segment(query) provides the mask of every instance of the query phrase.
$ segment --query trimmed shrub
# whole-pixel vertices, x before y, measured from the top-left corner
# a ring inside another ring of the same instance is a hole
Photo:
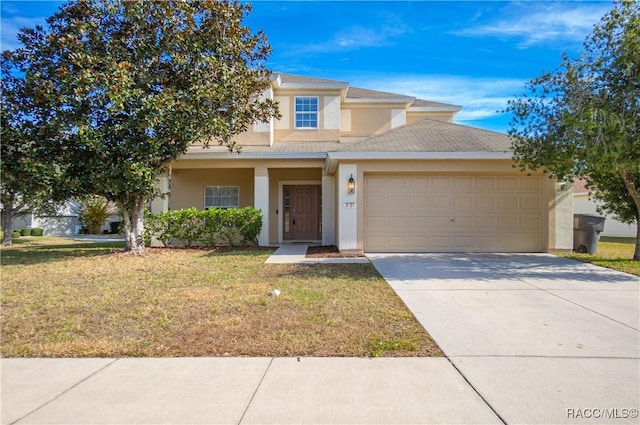
[[[20,237],[21,235],[21,231],[17,230],[13,230],[15,231],[12,231],[12,239],[16,239]]]
[[[30,228],[23,228],[19,230],[21,231],[20,232],[21,236],[31,236],[31,232],[33,230]]]
[[[150,246],[152,236],[162,242],[165,247],[171,243],[173,237],[169,232],[169,221],[167,216],[167,212],[159,214],[153,214],[145,210],[145,222],[143,238],[146,246]]]
[[[31,236],[36,236],[40,237],[44,235],[43,234],[44,230],[41,228],[32,228],[31,231]]]
[[[187,247],[191,247],[193,243],[199,241],[203,226],[202,214],[194,207],[186,209],[169,211],[170,228],[172,231],[173,238],[181,241],[186,242]]]
[[[253,208],[244,208],[242,209],[237,209],[233,225],[236,227],[242,238],[243,242],[248,243],[253,243],[257,245],[258,241],[258,237],[262,228],[262,215],[260,210]]]
[[[212,208],[201,211],[193,208],[169,211],[158,214],[148,213],[145,218],[145,243],[149,244],[153,236],[167,246],[172,243],[183,245],[190,247],[195,244],[210,247],[224,245],[229,245],[233,246],[242,243],[257,243],[257,238],[262,228],[262,218],[261,211],[251,207],[222,209]]]
[[[202,229],[199,241],[206,246],[215,246],[220,244],[221,237],[225,224],[225,209],[210,208],[200,213],[202,217]]]

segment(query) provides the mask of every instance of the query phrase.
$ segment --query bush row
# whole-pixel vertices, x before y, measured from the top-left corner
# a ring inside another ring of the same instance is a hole
[[[16,238],[22,236],[43,236],[43,229],[41,228],[23,228],[21,229],[16,229],[12,231],[12,238]]]
[[[233,245],[252,243],[256,243],[262,227],[262,216],[261,211],[252,207],[221,209],[213,208],[201,211],[194,208],[168,211],[157,214],[148,213],[145,219],[145,242],[149,244],[153,236],[165,246],[174,245],[185,245],[189,247],[196,245],[210,246]]]

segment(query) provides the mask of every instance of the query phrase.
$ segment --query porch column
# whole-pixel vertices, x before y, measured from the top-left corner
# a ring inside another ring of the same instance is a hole
[[[332,245],[336,244],[336,229],[335,204],[336,200],[335,195],[335,176],[322,175],[322,241],[323,245]]]
[[[169,210],[169,199],[170,195],[169,184],[169,178],[171,177],[165,175],[158,178],[157,182],[160,190],[163,196],[157,197],[152,200],[151,205],[151,213],[159,213],[164,212]]]
[[[263,223],[261,232],[258,237],[258,242],[260,246],[269,246],[269,184],[268,167],[254,167],[254,207],[261,210],[262,213]]]
[[[362,189],[362,182],[356,182],[356,193],[352,194],[348,194],[347,189],[348,180],[352,175],[356,180],[358,177],[356,164],[339,164],[336,174],[336,186],[338,204],[336,209],[337,213],[338,241],[337,246],[340,251],[344,251],[357,250],[357,230],[358,226],[357,217],[358,217],[357,192]]]

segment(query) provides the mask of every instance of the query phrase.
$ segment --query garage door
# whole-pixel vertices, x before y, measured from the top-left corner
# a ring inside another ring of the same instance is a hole
[[[461,175],[422,175],[365,175],[364,236],[365,251],[370,252],[538,252],[542,250],[544,215],[542,197],[542,176],[502,175],[493,176]]]

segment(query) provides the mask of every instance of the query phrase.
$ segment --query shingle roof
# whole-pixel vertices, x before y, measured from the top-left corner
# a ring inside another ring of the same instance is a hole
[[[449,104],[445,103],[421,99],[416,99],[411,105],[411,107],[444,107],[448,108],[461,109],[462,107],[458,105]]]
[[[364,101],[368,100],[377,101],[385,101],[385,100],[410,103],[410,107],[432,107],[458,110],[462,108],[459,106],[440,102],[418,99],[412,96],[388,92],[379,91],[349,86],[349,83],[336,80],[327,79],[283,73],[273,73],[273,80],[279,78],[282,84],[298,84],[307,85],[320,84],[329,86],[333,85],[337,88],[347,88],[346,99],[354,101]]]
[[[385,133],[370,137],[362,141],[354,143],[339,150],[341,152],[505,152],[511,150],[511,142],[508,135],[491,131],[424,118],[420,121],[393,129]]]
[[[414,98],[410,96],[372,90],[354,87],[349,87],[347,91],[346,98],[349,99],[381,99],[379,100],[388,99],[404,99],[408,102],[412,101]]]
[[[511,152],[511,142],[508,135],[467,126],[428,119],[424,119],[415,123],[399,127],[382,134],[366,138],[345,138],[341,141],[316,142],[306,141],[298,141],[276,142],[272,146],[260,145],[242,147],[242,152],[247,155],[271,156],[290,155],[316,157],[321,157],[330,152],[355,153],[382,152],[408,153],[443,152]],[[188,149],[188,154],[198,156],[227,154],[226,148],[213,144],[209,149],[203,149],[198,146],[193,146]]]
[[[321,142],[299,141],[289,141],[285,142],[275,142],[272,146],[264,145],[246,145],[242,146],[242,154],[326,154],[327,152],[336,151],[346,146],[346,144],[337,141]],[[188,155],[228,154],[227,148],[213,143],[208,149],[198,145],[190,146],[187,150]]]
[[[280,73],[274,73],[274,78],[279,76],[282,83],[295,83],[316,84],[316,83],[341,85],[346,83],[341,81],[311,77],[302,76],[290,74]]]

